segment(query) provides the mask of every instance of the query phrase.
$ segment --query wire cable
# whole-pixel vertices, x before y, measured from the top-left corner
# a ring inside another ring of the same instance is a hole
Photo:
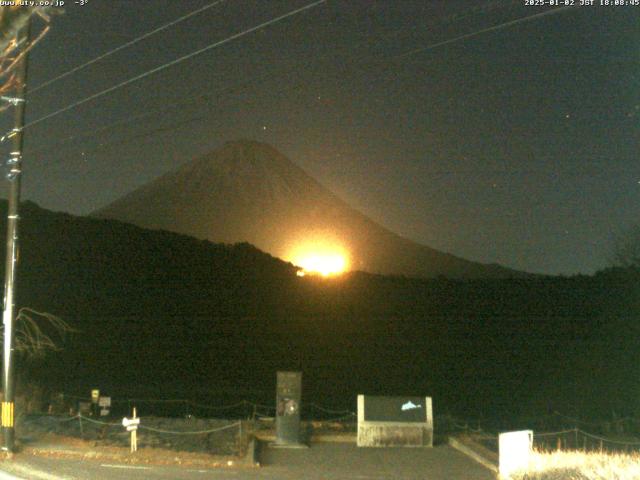
[[[154,427],[150,427],[145,425],[139,425],[138,428],[144,430],[146,430],[158,433],[178,435],[195,435],[208,434],[217,432],[241,426],[241,422],[237,422],[221,427],[206,430],[192,431],[175,431],[159,429]]]
[[[317,404],[312,402],[313,403],[307,403],[306,406],[310,408],[318,410],[325,413],[332,414],[338,414],[353,415],[354,413],[350,410],[344,409],[340,410],[330,409]]]
[[[397,58],[403,58],[442,46],[479,35],[487,32],[494,31],[527,21],[529,21],[543,16],[555,14],[573,7],[574,6],[566,6],[524,17],[497,25],[480,30],[434,44],[412,50],[404,53],[397,56]]]
[[[111,426],[122,426],[122,422],[105,422],[93,419],[85,416],[81,414],[79,414],[72,418],[74,419],[77,418],[80,420],[84,420],[94,424],[100,425]]]
[[[541,16],[559,12],[572,7],[562,7],[549,11],[524,17],[454,38],[415,49],[396,56],[386,58],[376,62],[368,66],[379,68],[381,64],[396,61],[420,52],[432,49],[447,44],[518,23],[534,19]],[[101,148],[107,145],[114,143],[120,144],[124,141],[135,140],[140,138],[167,132],[185,126],[202,119],[206,116],[201,114],[185,120],[180,121],[169,126],[155,128],[145,132],[113,142],[104,143],[100,145]],[[101,127],[93,132],[69,137],[66,140],[71,141],[79,137],[84,138],[92,136],[92,134],[117,126],[125,124],[144,117],[172,109],[179,105],[183,105],[187,102],[180,102],[179,104],[161,108],[151,112],[147,111],[132,117],[119,120],[111,124]],[[381,75],[394,66],[391,63],[377,72]],[[39,121],[40,119],[25,126],[26,128]],[[317,4],[312,4],[305,8],[310,8]],[[43,148],[36,151],[37,152],[45,149]],[[214,95],[217,98],[221,95]],[[64,139],[63,141],[58,143],[65,143]],[[72,106],[66,108],[72,108]]]
[[[97,128],[89,132],[71,135],[53,144],[60,145],[85,138],[91,138],[97,133],[116,127],[134,122],[139,123],[140,119],[159,114],[192,104],[201,106],[203,101],[207,104],[211,104],[213,100],[218,100],[227,92],[237,93],[242,90],[248,90],[251,86],[255,86],[256,80],[251,81],[225,88],[215,94],[204,94],[163,107],[145,111],[136,115],[124,117],[106,125]],[[480,13],[486,13],[486,7],[478,8],[469,13],[444,17],[446,21],[459,20]],[[371,47],[371,37],[366,38],[355,44],[350,44],[342,46],[341,50],[352,50],[362,46]],[[128,138],[135,139],[153,134],[163,133],[173,128],[154,128],[148,132]],[[390,33],[386,32],[375,36],[382,37],[382,41],[395,37],[398,33],[407,32],[404,27]],[[369,67],[377,68],[382,62],[386,63],[395,57],[387,57],[371,64]],[[177,124],[183,126],[203,118],[202,114],[189,120]],[[335,58],[336,50],[332,50],[319,58]],[[39,153],[48,149],[49,145],[29,152],[31,154]],[[271,75],[265,74],[257,80],[263,81],[268,79]],[[99,145],[102,147],[113,142]],[[494,4],[491,9],[497,8]],[[356,53],[354,57],[360,58]]]
[[[580,429],[576,429],[577,432],[581,433],[586,437],[605,442],[613,444],[621,445],[634,446],[640,445],[640,441],[622,441],[618,440],[610,439],[589,433]]]
[[[573,428],[575,429],[562,430],[564,431],[548,432],[540,433],[534,432],[534,440],[537,438],[541,437],[556,436],[562,435],[570,433],[574,433],[578,431],[578,429]]]
[[[555,432],[551,432],[539,433],[534,432],[534,439],[542,437],[557,437],[561,435],[565,435],[571,433],[577,434],[581,434],[586,437],[608,443],[620,445],[635,446],[640,445],[640,441],[625,441],[612,439],[604,437],[590,433],[578,428],[574,428],[572,429]]]
[[[294,10],[253,27],[242,31],[202,48],[154,68],[87,97],[46,115],[26,124],[21,130],[24,130],[77,107],[85,103],[100,97],[152,75],[205,52],[223,45],[251,33],[320,5],[328,0],[319,0],[303,7]]]
[[[245,400],[233,404],[217,406],[206,405],[195,402],[189,400],[184,403],[195,408],[220,411],[236,409],[236,408],[244,406],[252,406],[253,404]]]
[[[213,101],[220,100],[227,93],[239,94],[256,88],[256,83],[260,84],[265,82],[272,76],[271,72],[268,72],[258,78],[236,84],[226,87],[215,93],[198,95],[179,102],[153,109],[148,109],[140,113],[123,117],[111,123],[93,129],[89,132],[84,132],[76,134],[70,135],[54,143],[53,146],[58,146],[86,138],[92,138],[98,133],[120,126],[132,123],[140,123],[139,120],[150,116],[157,115],[191,105],[199,107],[203,105],[208,106],[219,106]],[[34,150],[29,150],[30,155],[36,154],[50,149],[51,144],[47,144],[43,147],[40,147]],[[336,50],[332,50],[326,54],[319,56],[321,59],[330,58],[336,57]],[[153,129],[153,133],[160,133],[172,129],[170,128]],[[341,50],[353,50],[354,46],[353,44],[342,46]],[[369,38],[355,45],[358,47],[365,45],[369,45]],[[3,141],[11,135],[11,131],[0,138],[0,142]],[[300,80],[297,86],[292,88],[299,88],[299,86],[307,83]],[[102,146],[110,144],[110,142],[100,145]],[[192,121],[202,118],[199,116]]]
[[[192,17],[221,3],[227,0],[217,0],[201,8],[191,12],[175,20],[142,35],[86,62],[63,73],[54,78],[47,81],[29,90],[29,94],[32,95],[37,91],[93,64],[100,61],[109,56],[114,54],[166,29]]]

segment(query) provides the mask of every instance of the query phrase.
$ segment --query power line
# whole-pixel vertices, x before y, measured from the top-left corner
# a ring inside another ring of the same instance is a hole
[[[100,127],[89,132],[76,135],[71,135],[55,143],[55,145],[60,145],[80,139],[85,138],[89,138],[100,132],[119,126],[138,121],[143,118],[162,113],[191,104],[200,105],[199,100],[205,100],[208,104],[214,99],[220,99],[224,93],[238,89],[238,88],[247,90],[250,86],[256,84],[256,79],[249,82],[245,82],[238,87],[236,86],[226,88],[214,96],[207,94],[190,98],[186,100],[166,106],[146,111],[136,115],[124,117],[109,124]],[[172,127],[162,126],[134,136],[127,137],[125,140],[137,139],[151,135],[170,131]],[[445,17],[446,21],[456,21],[480,13],[486,13],[486,8],[478,8],[470,13]],[[350,44],[343,47],[351,50],[362,45],[370,46],[370,39],[368,38],[354,45]],[[202,114],[187,120],[179,122],[173,125],[182,126],[204,118]],[[399,32],[406,32],[404,27],[393,31],[393,32],[375,36],[380,36],[384,39],[391,38]],[[367,67],[377,67],[381,64],[387,63],[390,60],[394,60],[394,57],[393,57],[378,60]],[[329,56],[334,57],[337,51],[333,50],[327,54],[321,56],[322,59]],[[30,152],[31,154],[43,151],[45,147]],[[264,75],[257,80],[262,81],[266,79],[270,75]],[[392,66],[388,66],[379,73],[383,73]],[[294,89],[301,88],[298,84]],[[432,48],[432,45],[425,48]],[[105,145],[108,145],[114,142],[110,142]],[[491,7],[495,9],[496,5]]]
[[[536,14],[524,17],[474,32],[441,42],[409,51],[397,56],[397,58],[404,58],[418,53],[436,48],[445,45],[476,36],[488,32],[497,30],[547,15],[552,15],[573,7],[574,6],[567,6],[559,8]]]
[[[196,15],[221,3],[227,0],[217,0],[203,7],[181,17],[173,21],[155,29],[113,49],[66,72],[37,86],[30,91],[31,96],[37,91],[64,78],[97,62],[103,59],[135,44],[153,35]]]
[[[545,12],[528,16],[494,26],[441,42],[436,43],[412,50],[403,54],[381,59],[370,64],[364,65],[365,68],[359,68],[359,74],[373,67],[377,68],[386,63],[386,66],[378,70],[378,77],[394,67],[394,62],[413,54],[477,35],[525,21],[531,20],[538,17],[552,13],[556,13],[571,7],[562,7],[549,12]],[[115,141],[100,145],[99,147],[103,147],[114,143],[121,144],[125,142],[172,131],[204,118],[206,114],[201,114],[163,126],[159,127]],[[429,172],[433,175],[451,175],[464,174],[468,172],[441,171]],[[126,118],[106,126],[99,129],[100,131],[109,127],[130,122]],[[132,121],[153,114],[153,112],[145,112],[133,118]],[[528,170],[520,173],[521,174],[540,174],[544,172]],[[572,172],[572,174],[584,175],[591,175],[591,172]],[[162,112],[174,107],[164,107],[158,111]],[[338,78],[343,78],[343,73],[339,73]],[[288,92],[292,91],[292,87],[287,87]],[[571,172],[558,172],[566,175]],[[302,85],[298,85],[293,89],[298,89]],[[505,171],[502,173],[509,173],[509,171]],[[215,97],[219,98],[221,94]],[[187,102],[181,102],[182,105]],[[513,174],[519,174],[514,171]],[[92,134],[82,135],[87,136]]]
[[[56,77],[47,81],[31,90],[31,94],[47,86],[111,55],[118,52],[170,27],[215,6],[227,0],[218,0],[149,32],[103,54]],[[455,14],[447,16],[442,20],[457,21],[481,13],[487,13],[485,11],[504,7],[500,4],[478,7],[472,9],[463,15]],[[115,122],[110,125],[114,126],[132,121],[129,119],[125,119]],[[143,118],[155,112],[146,112],[142,116]],[[101,131],[110,127],[108,126],[99,128]],[[67,139],[72,140],[77,137],[71,136]],[[404,28],[397,31],[405,31]],[[165,112],[165,109],[160,110]]]
[[[536,18],[545,15],[561,11],[572,7],[562,7],[549,12],[545,12],[521,18],[447,40],[429,45],[398,55],[381,59],[370,64],[363,65],[359,68],[357,73],[361,73],[373,67],[377,68],[383,64],[396,61],[410,55],[487,32]],[[229,87],[215,95],[202,95],[191,99],[150,111],[146,111],[134,116],[121,119],[87,133],[70,136],[56,144],[61,144],[81,138],[89,138],[99,132],[118,126],[133,122],[152,115],[168,111],[190,103],[197,103],[196,99],[205,99],[211,104],[211,100],[219,100],[227,91],[236,89],[239,87]],[[159,127],[154,128],[141,133],[99,145],[97,148],[103,148],[115,143],[119,144],[175,130],[207,117],[206,113],[190,117],[190,118]],[[434,175],[465,174],[466,172],[441,171],[429,172]],[[389,64],[378,71],[379,76],[387,72],[394,64]],[[251,80],[238,88],[247,90],[256,80]],[[287,91],[297,90],[302,87],[304,82],[301,81],[297,86],[287,87]],[[527,171],[522,174],[538,174],[542,172]],[[45,149],[42,148],[30,153],[36,153]],[[270,75],[264,75],[260,80],[264,79]],[[368,39],[357,44],[367,43]],[[346,45],[352,49],[354,45]],[[579,171],[572,174],[581,174]],[[558,172],[564,174],[571,172]],[[334,50],[329,54],[335,54]],[[587,171],[582,173],[589,174]]]
[[[328,0],[319,0],[305,6],[291,11],[285,14],[238,33],[171,61],[161,65],[106,89],[96,93],[26,124],[23,128],[23,130],[77,107],[85,103],[105,95],[123,87],[133,83],[205,52],[223,45],[248,34],[315,7],[326,2]]]
[[[240,93],[245,92],[259,84],[263,83],[271,77],[271,72],[267,72],[259,77],[254,79],[229,86],[213,94],[204,94],[192,97],[185,100],[142,112],[136,115],[123,117],[108,124],[91,130],[90,132],[85,132],[65,137],[53,144],[55,146],[59,146],[71,142],[85,138],[90,138],[101,132],[134,122],[138,123],[141,119],[160,114],[190,105],[201,106],[205,101],[205,105],[211,105],[213,100],[218,100],[228,93]],[[351,50],[363,45],[369,45],[369,38],[354,45],[352,44],[344,46],[341,50]],[[331,58],[335,58],[337,53],[335,49],[319,57],[322,59]],[[35,154],[50,148],[51,144],[31,151],[28,154]],[[297,89],[303,84],[301,79],[297,85],[290,88]],[[171,129],[163,127],[158,131],[166,131]],[[201,118],[201,116],[197,116],[193,121]],[[182,125],[183,121],[178,123]]]

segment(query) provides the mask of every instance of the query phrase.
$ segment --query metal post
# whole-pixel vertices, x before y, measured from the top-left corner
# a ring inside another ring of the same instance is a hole
[[[25,54],[17,67],[15,95],[14,102],[15,107],[14,128],[11,135],[11,152],[8,162],[9,172],[7,176],[9,183],[7,223],[4,304],[3,318],[4,330],[4,347],[2,385],[4,395],[2,405],[2,427],[4,435],[4,443],[3,450],[14,452],[15,431],[14,412],[15,390],[14,342],[15,334],[15,287],[16,269],[18,261],[18,229],[23,143],[23,134],[22,130],[25,122],[25,114],[27,70],[27,60],[28,54]],[[30,20],[18,33],[18,43],[27,48],[30,35]]]

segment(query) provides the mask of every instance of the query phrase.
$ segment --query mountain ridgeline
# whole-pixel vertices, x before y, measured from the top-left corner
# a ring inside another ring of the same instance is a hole
[[[428,247],[398,236],[352,208],[317,182],[291,161],[271,146],[253,141],[228,142],[221,148],[168,173],[96,212],[94,216],[116,219],[150,229],[162,229],[222,243],[248,242],[277,257],[290,260],[290,254],[299,243],[330,240],[342,246],[349,254],[352,269],[374,273],[416,276],[431,278],[442,275],[451,278],[501,278],[519,276],[524,274],[494,264],[486,265],[466,260]]]
[[[20,261],[17,304],[59,315],[79,330],[42,363],[20,362],[32,377],[65,391],[84,392],[96,386],[113,395],[152,395],[156,398],[189,397],[215,403],[228,388],[242,389],[252,399],[272,403],[275,373],[279,369],[304,371],[304,400],[353,409],[356,394],[432,394],[436,412],[500,418],[556,410],[585,413],[637,413],[640,360],[635,340],[639,335],[640,276],[636,270],[609,270],[590,277],[538,277],[472,280],[422,279],[354,273],[331,279],[296,276],[296,268],[247,244],[221,245],[170,232],[148,230],[117,221],[74,216],[46,211],[29,202],[22,205]],[[5,229],[6,206],[0,202],[1,228]]]

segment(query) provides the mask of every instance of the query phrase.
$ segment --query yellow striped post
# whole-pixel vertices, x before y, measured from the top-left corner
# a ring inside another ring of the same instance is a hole
[[[14,402],[2,402],[2,427],[9,428],[14,428]]]

